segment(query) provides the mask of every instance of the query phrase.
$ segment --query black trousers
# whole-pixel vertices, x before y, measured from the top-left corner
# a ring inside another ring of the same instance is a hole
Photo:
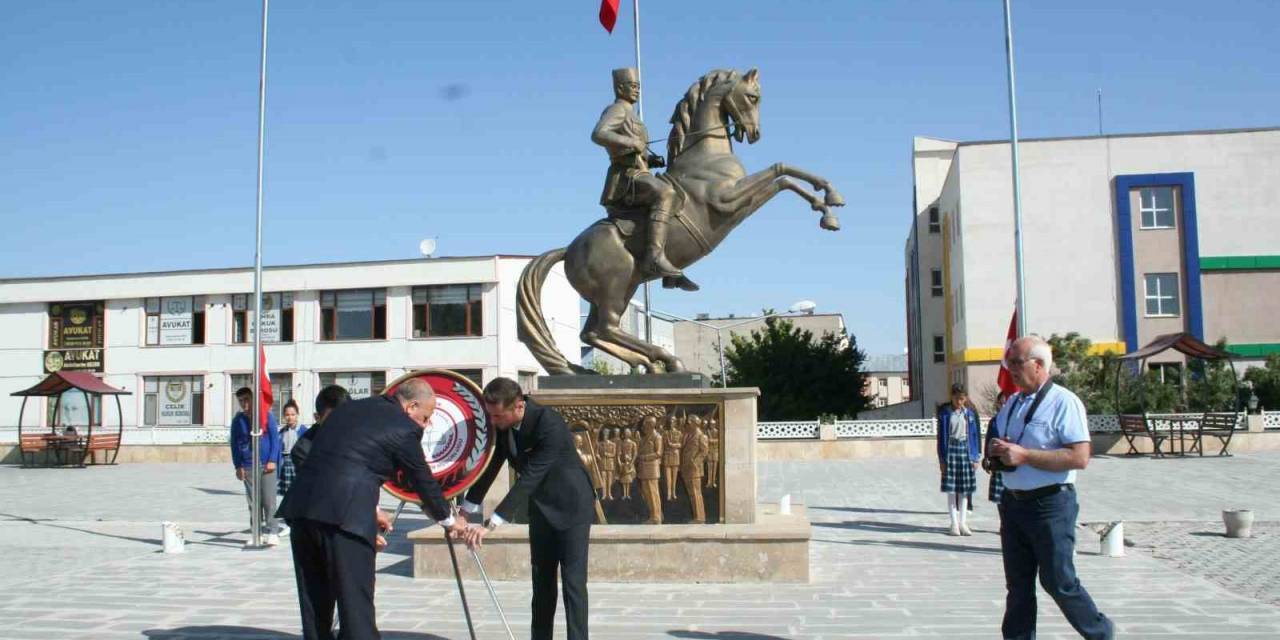
[[[590,522],[563,530],[554,529],[536,510],[531,509],[529,528],[533,585],[531,640],[552,640],[557,600],[556,582],[559,571],[565,602],[568,640],[588,640],[588,605],[587,572]]]
[[[1019,502],[1006,490],[999,508],[1001,516],[1000,534],[1007,593],[1005,614],[1002,625],[1003,638],[1014,640],[1035,640],[1037,618],[1036,587],[1037,573],[1041,585],[1057,604],[1064,616],[1081,637],[1091,640],[1111,640],[1115,634],[1114,625],[1097,607],[1075,572],[1072,555],[1075,544],[1075,525],[1078,512],[1078,504],[1074,487],[1069,485],[1059,493]]]
[[[374,592],[375,550],[365,539],[342,530],[335,525],[296,518],[291,523],[291,546],[299,599],[304,640],[334,640],[332,629],[336,602],[339,607],[343,640],[379,640],[380,636],[375,623]]]

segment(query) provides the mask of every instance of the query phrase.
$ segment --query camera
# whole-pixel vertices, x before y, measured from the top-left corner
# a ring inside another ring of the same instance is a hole
[[[981,464],[984,470],[991,472],[1011,472],[1016,471],[1017,465],[1006,465],[1000,458],[987,456],[983,458]]]

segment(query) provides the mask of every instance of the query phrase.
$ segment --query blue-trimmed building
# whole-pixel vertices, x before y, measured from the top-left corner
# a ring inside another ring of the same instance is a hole
[[[1210,342],[1224,339],[1249,365],[1280,349],[1280,128],[1113,135],[1023,140],[1020,144],[1027,330],[1046,336],[1074,331],[1088,337],[1099,350],[1130,351],[1163,333],[1186,330]],[[1011,155],[1007,141],[954,142],[918,136],[913,144],[913,218],[905,249],[905,282],[911,386],[920,393],[922,412],[945,399],[950,382],[965,382],[976,397],[985,385],[993,385],[1015,302]],[[1181,364],[1181,356],[1173,352],[1150,364],[1172,374]]]

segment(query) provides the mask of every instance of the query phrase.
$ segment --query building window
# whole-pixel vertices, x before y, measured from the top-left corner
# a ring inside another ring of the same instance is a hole
[[[322,340],[327,341],[386,339],[386,310],[385,289],[352,289],[354,290],[325,291],[321,293]]]
[[[149,376],[144,378],[144,426],[186,426],[203,424],[204,376]]]
[[[931,293],[932,297],[943,297],[943,275],[941,269],[931,269]]]
[[[1154,274],[1145,274],[1145,299],[1147,316],[1161,316],[1170,317],[1179,315],[1178,273],[1156,273]]]
[[[337,384],[347,390],[352,399],[366,398],[382,391],[386,385],[385,371],[365,371],[363,372],[341,372],[319,373],[321,387]]]
[[[928,229],[930,234],[938,234],[941,230],[941,224],[939,210],[937,206],[931,206],[928,211]]]
[[[282,412],[283,406],[293,398],[292,393],[293,374],[289,373],[273,373],[269,376],[273,397],[272,412],[278,423],[283,420]],[[229,415],[234,416],[240,409],[238,401],[234,394],[238,389],[246,387],[252,389],[252,373],[232,374],[230,378],[230,390],[229,394],[231,403]],[[264,340],[266,335],[264,331]]]
[[[482,321],[481,284],[453,285],[414,287],[412,291],[413,307],[413,338],[454,336],[482,336]]]
[[[1139,189],[1139,201],[1142,229],[1170,229],[1175,228],[1174,187],[1165,186],[1161,187],[1149,187]]]
[[[262,342],[293,342],[293,318],[294,314],[292,293],[264,293],[261,310],[263,329]],[[252,321],[253,305],[249,299],[252,294],[237,294],[232,296],[232,309],[233,343],[246,343],[254,340]]]
[[[1153,372],[1157,380],[1164,384],[1174,386],[1182,386],[1182,363],[1153,363],[1149,365],[1149,370]]]
[[[146,308],[146,345],[189,345],[205,343],[205,302],[203,296],[184,296],[180,297],[147,298],[145,302]]]
[[[944,336],[940,335],[933,335],[933,363],[942,363],[946,361],[945,344]]]

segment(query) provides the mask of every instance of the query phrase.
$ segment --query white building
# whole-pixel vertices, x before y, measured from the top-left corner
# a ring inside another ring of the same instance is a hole
[[[881,354],[879,355],[867,355],[861,367],[865,377],[864,395],[868,398],[868,408],[876,409],[911,401],[911,393],[906,354]]]
[[[762,316],[733,316],[712,318],[709,314],[699,314],[696,322],[681,320],[674,324],[675,355],[680,358],[689,371],[702,373],[709,379],[721,374],[720,346],[726,351],[731,347],[733,336],[750,337],[753,332],[764,331],[767,327],[767,320]],[[810,331],[817,341],[828,333],[833,333],[847,341],[847,330],[842,313],[826,314],[805,313],[784,315],[778,320],[788,322],[798,329]]]
[[[1045,336],[1075,331],[1092,341],[1096,350],[1130,352],[1162,333],[1186,331],[1211,343],[1224,338],[1232,351],[1256,361],[1280,349],[1280,227],[1275,209],[1280,196],[1280,129],[1253,129],[1024,140],[1020,143],[1027,331]],[[916,137],[913,150],[914,197],[913,221],[906,244],[906,299],[911,387],[922,399],[921,416],[945,399],[950,382],[964,382],[976,398],[984,385],[993,385],[1016,298],[1010,149],[1007,141],[956,142]],[[1181,355],[1170,352],[1152,366],[1180,367]]]
[[[96,371],[107,383],[134,393],[122,397],[125,426],[207,426],[225,429],[235,411],[234,390],[251,384],[253,269],[224,269],[0,280],[0,425],[16,426],[21,400],[8,394],[35,384],[47,373],[59,367]],[[485,256],[270,267],[263,269],[263,340],[278,410],[290,397],[298,402],[304,422],[310,422],[313,397],[323,385],[337,382],[357,396],[372,394],[406,371],[427,367],[454,369],[481,383],[498,376],[514,377],[529,387],[543,371],[516,336],[515,301],[517,280],[529,256]],[[544,286],[543,311],[563,353],[574,359],[578,351],[578,298],[558,266]],[[48,425],[50,408],[29,401],[23,426]],[[84,400],[79,394],[64,399],[64,418],[83,420]],[[115,425],[115,403],[109,403],[105,420]]]

